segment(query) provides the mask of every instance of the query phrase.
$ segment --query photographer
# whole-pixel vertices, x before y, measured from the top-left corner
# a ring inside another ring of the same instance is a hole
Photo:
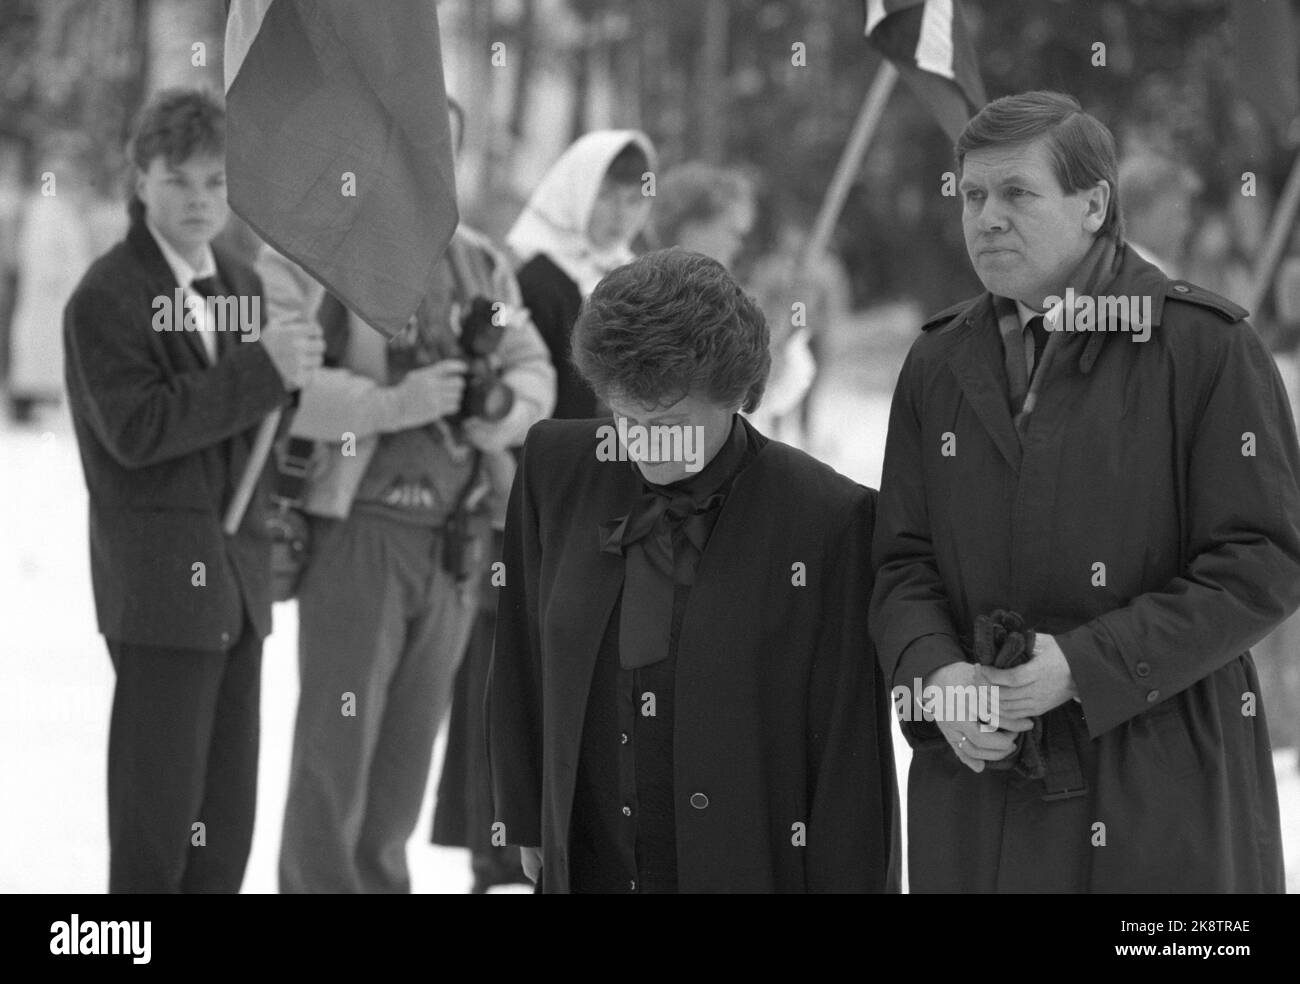
[[[409,892],[405,845],[418,819],[436,734],[451,701],[452,686],[475,616],[492,524],[501,522],[514,466],[508,448],[521,443],[530,425],[551,413],[555,377],[545,346],[521,302],[508,264],[483,236],[462,226],[457,229],[433,285],[405,333],[388,343],[282,256],[266,249],[260,261],[271,321],[319,318],[327,340],[326,366],[305,386],[291,433],[319,441],[303,502],[311,523],[310,558],[299,589],[300,696],[280,858],[282,892]],[[500,339],[489,357],[469,360],[462,345],[473,334]],[[493,393],[477,406],[464,406],[470,391]]]

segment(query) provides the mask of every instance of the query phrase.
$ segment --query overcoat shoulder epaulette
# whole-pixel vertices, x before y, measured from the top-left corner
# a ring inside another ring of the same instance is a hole
[[[1178,301],[1193,304],[1212,311],[1231,324],[1247,318],[1248,311],[1239,305],[1213,292],[1184,280],[1170,280],[1166,290],[1166,301]]]
[[[971,309],[980,299],[984,295],[977,295],[976,297],[968,298],[931,316],[922,325],[922,331],[929,331],[950,324]]]

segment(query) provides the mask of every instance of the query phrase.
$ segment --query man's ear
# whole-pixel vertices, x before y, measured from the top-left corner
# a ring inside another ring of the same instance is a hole
[[[1101,179],[1090,189],[1084,192],[1086,208],[1083,222],[1084,230],[1092,235],[1096,233],[1103,227],[1107,215],[1111,196],[1111,187],[1108,181]]]

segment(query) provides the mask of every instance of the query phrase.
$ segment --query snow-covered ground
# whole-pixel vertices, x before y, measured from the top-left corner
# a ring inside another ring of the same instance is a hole
[[[66,410],[49,410],[29,429],[0,424],[0,695],[0,892],[103,892],[108,881],[105,788],[107,731],[113,679],[109,658],[95,627],[86,542],[86,495]],[[836,339],[809,449],[855,479],[878,488],[892,381],[905,347],[896,326],[909,321],[898,312],[884,323],[854,322]],[[295,606],[277,605],[274,632],[264,649],[258,819],[244,891],[276,892],[276,863],[297,691]],[[467,892],[471,880],[466,852],[428,844],[435,784],[430,782],[423,814],[408,850],[415,892]],[[1300,777],[1293,748],[1276,755],[1291,891],[1300,890]],[[895,735],[900,780],[905,783],[908,754],[904,741]],[[880,338],[879,344],[857,344],[863,338]]]

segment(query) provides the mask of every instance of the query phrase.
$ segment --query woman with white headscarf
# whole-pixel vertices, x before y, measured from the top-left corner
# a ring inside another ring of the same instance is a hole
[[[606,273],[634,259],[630,245],[647,223],[652,197],[647,193],[648,175],[656,166],[656,151],[647,136],[637,130],[601,130],[586,134],[573,143],[549,169],[505,239],[521,264],[517,274],[524,301],[550,350],[557,374],[556,418],[589,418],[601,415],[602,408],[593,392],[570,364],[570,332],[582,302]]]

